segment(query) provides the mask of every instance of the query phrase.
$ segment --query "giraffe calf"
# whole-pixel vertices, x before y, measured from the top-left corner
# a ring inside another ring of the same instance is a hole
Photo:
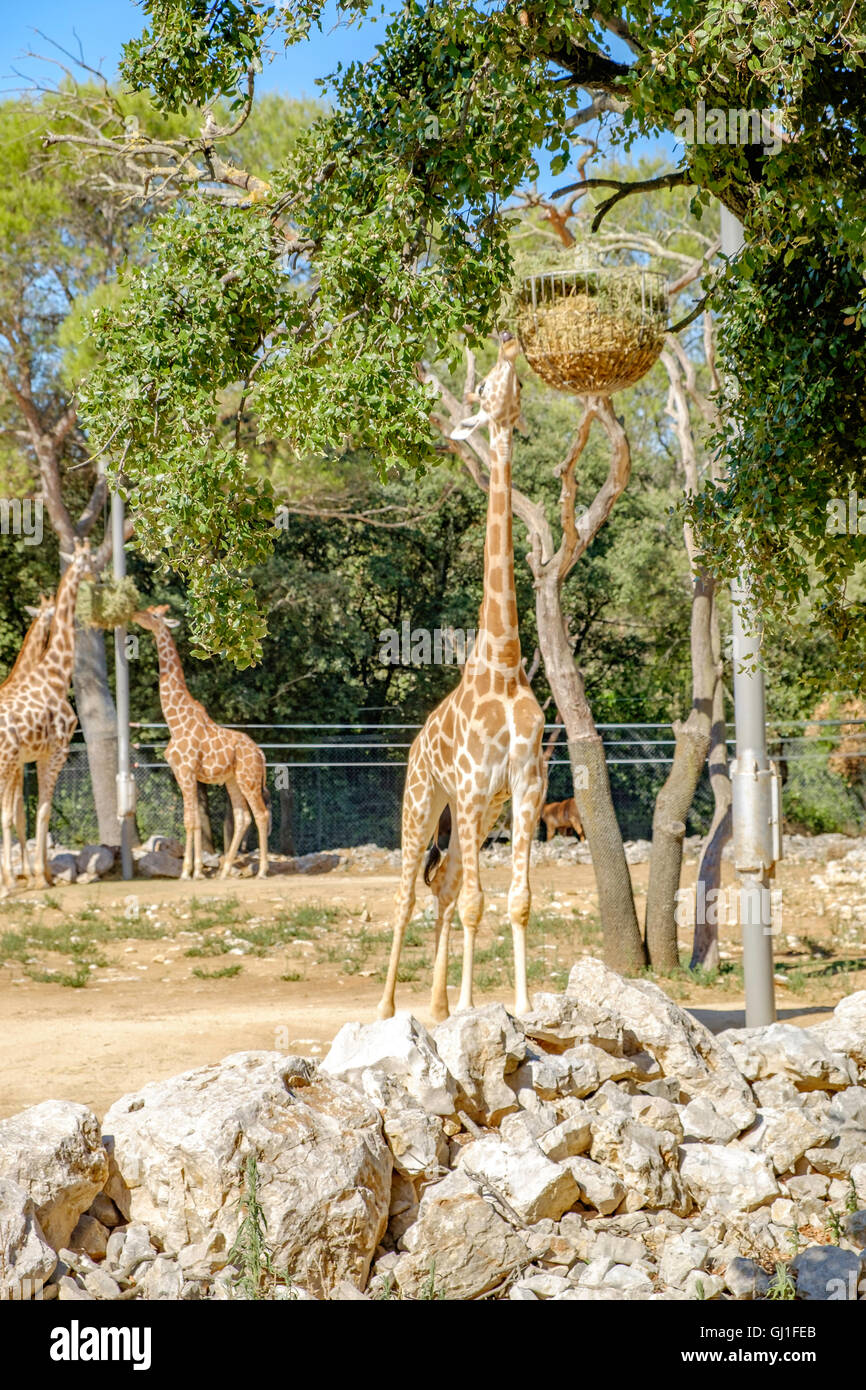
[[[182,878],[203,878],[201,825],[197,784],[225,785],[231,802],[234,820],[233,836],[220,868],[220,878],[228,877],[242,839],[254,818],[259,836],[259,877],[267,876],[270,817],[267,800],[265,755],[255,742],[239,730],[224,728],[211,719],[203,705],[193,697],[187,687],[180,659],[169,629],[178,625],[178,620],[167,617],[167,604],[137,612],[133,619],[155,635],[159,660],[161,704],[171,737],[164,753],[178,783],[183,799],[186,840]]]

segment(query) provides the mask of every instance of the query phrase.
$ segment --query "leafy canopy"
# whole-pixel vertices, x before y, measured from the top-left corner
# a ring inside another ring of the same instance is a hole
[[[851,647],[860,641],[840,583],[860,554],[856,537],[834,548],[818,528],[822,488],[837,496],[863,476],[862,378],[866,181],[863,177],[866,30],[862,5],[628,0],[621,8],[584,10],[565,0],[534,0],[501,6],[448,0],[399,8],[373,61],[339,71],[332,84],[333,109],[316,121],[263,191],[239,207],[203,211],[204,186],[155,231],[153,269],[131,290],[137,314],[104,314],[100,331],[106,373],[129,386],[120,419],[99,389],[88,392],[88,427],[103,444],[114,429],[134,486],[160,476],[161,507],[191,576],[196,546],[204,562],[249,564],[259,550],[266,497],[244,494],[239,516],[217,488],[189,489],[179,469],[188,438],[195,437],[186,469],[234,491],[230,442],[220,439],[213,408],[230,370],[245,371],[247,408],[300,448],[374,447],[383,468],[393,460],[422,465],[428,445],[427,399],[415,367],[432,346],[447,352],[461,334],[475,342],[495,324],[509,267],[507,199],[535,175],[539,147],[567,166],[570,135],[598,113],[621,115],[620,138],[676,126],[684,110],[719,107],[766,112],[781,146],[724,143],[685,146],[678,174],[694,185],[696,209],[714,193],[743,219],[750,246],[716,291],[729,364],[741,381],[736,442],[724,438],[729,480],[701,507],[701,534],[719,573],[733,573],[747,545],[759,560],[761,596],[769,612],[782,612],[811,576],[828,594],[823,620]],[[147,31],[126,47],[123,72],[132,89],[148,90],[162,109],[176,112],[220,100],[241,113],[270,44],[302,41],[323,13],[311,0],[281,6],[249,0],[146,0]],[[246,602],[201,637],[246,660],[256,654],[257,629]],[[186,295],[177,351],[167,350],[166,279],[180,272]],[[223,284],[230,264],[248,284],[243,292]],[[628,61],[611,56],[611,33],[628,45]],[[348,20],[366,14],[366,0],[340,7]],[[146,460],[147,429],[159,440],[159,459]],[[196,381],[209,337],[213,361]],[[272,279],[263,264],[268,253],[278,267]],[[209,159],[206,139],[195,154]]]

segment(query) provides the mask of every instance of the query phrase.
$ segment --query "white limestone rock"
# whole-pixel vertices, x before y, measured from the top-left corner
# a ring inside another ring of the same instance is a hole
[[[622,1030],[626,1052],[646,1050],[656,1059],[664,1076],[677,1078],[680,1086],[680,1100],[685,1103],[699,1096],[706,1098],[743,1130],[754,1121],[756,1110],[749,1086],[738,1070],[729,1051],[707,1029],[674,1003],[659,987],[645,980],[625,979],[596,959],[585,956],[572,967],[566,994],[578,1002],[581,1010]]]
[[[696,1230],[687,1230],[681,1233],[671,1233],[664,1244],[659,1265],[659,1271],[662,1282],[667,1285],[684,1288],[688,1277],[694,1270],[701,1271],[705,1269],[710,1250],[710,1243]]]
[[[247,1157],[257,1155],[259,1193],[274,1262],[304,1286],[321,1294],[345,1277],[363,1287],[371,1259],[387,1225],[393,1159],[382,1133],[380,1115],[364,1096],[332,1076],[320,1074],[309,1060],[274,1052],[246,1052],[145,1087],[113,1104],[104,1120],[105,1130],[113,1135],[118,1166],[130,1190],[133,1221],[142,1223],[167,1256],[220,1231],[230,1248],[239,1227]]]
[[[684,1139],[726,1144],[735,1138],[740,1131],[737,1123],[718,1111],[711,1101],[704,1097],[697,1097],[681,1108],[680,1113]]]
[[[737,1300],[752,1300],[765,1297],[770,1280],[766,1272],[753,1260],[740,1256],[736,1256],[728,1262],[724,1275],[725,1285]]]
[[[382,1116],[384,1134],[393,1155],[395,1168],[407,1178],[433,1180],[443,1175],[443,1170],[448,1168],[449,1149],[442,1118],[421,1108],[401,1083],[379,1071],[367,1070],[361,1076],[361,1089]]]
[[[645,1208],[664,1208],[685,1216],[692,1206],[675,1165],[679,1140],[675,1134],[654,1129],[634,1121],[627,1114],[599,1114],[592,1122],[592,1140],[590,1155],[593,1160],[614,1170],[622,1179],[626,1189],[625,1210],[631,1212]]]
[[[18,1183],[6,1178],[0,1178],[0,1301],[13,1300],[25,1301],[41,1295],[42,1286],[50,1279],[57,1263],[57,1255],[45,1237],[37,1217],[33,1201],[27,1190]]]
[[[819,1036],[812,1030],[785,1023],[774,1023],[761,1028],[728,1030],[719,1035],[719,1040],[728,1046],[739,1070],[750,1082],[779,1076],[791,1079],[798,1090],[838,1090],[857,1081],[856,1068],[844,1054],[831,1052]]]
[[[514,1090],[505,1079],[519,1068],[526,1056],[526,1037],[521,1025],[512,1018],[502,1004],[492,1004],[482,1008],[467,1010],[453,1015],[433,1029],[433,1039],[437,1052],[461,1088],[461,1105],[472,1119],[487,1125],[497,1125],[505,1115],[515,1110],[518,1104]]]
[[[528,1226],[546,1218],[557,1220],[579,1200],[579,1187],[568,1166],[551,1161],[536,1143],[512,1144],[495,1135],[488,1135],[461,1148],[456,1167],[476,1179],[480,1179],[503,1197]]]
[[[476,1185],[464,1170],[458,1169],[424,1191],[416,1220],[403,1236],[404,1253],[400,1255],[393,1269],[394,1278],[403,1296],[415,1299],[429,1295],[430,1289],[450,1300],[473,1299],[497,1287],[527,1261],[527,1249],[520,1233],[481,1196]]]
[[[9,1179],[23,1187],[33,1199],[39,1223],[46,1238],[56,1251],[67,1244],[80,1216],[86,1211],[108,1177],[108,1159],[101,1141],[98,1119],[85,1106],[66,1101],[48,1100],[0,1121],[0,1177]]]
[[[320,1067],[321,1071],[359,1089],[363,1089],[363,1073],[369,1069],[399,1081],[422,1108],[433,1114],[453,1116],[458,1086],[441,1057],[429,1032],[408,1012],[399,1012],[391,1018],[367,1024],[349,1022],[340,1029]]]
[[[683,1146],[681,1151],[680,1174],[686,1189],[697,1204],[714,1212],[750,1212],[779,1194],[780,1189],[769,1160],[762,1156],[739,1147],[697,1143]]]
[[[593,1208],[602,1215],[608,1215],[618,1208],[626,1195],[626,1188],[619,1175],[611,1168],[582,1155],[564,1160],[564,1165],[569,1168],[578,1186],[580,1202],[585,1206]]]
[[[770,1109],[760,1108],[755,1124],[738,1140],[738,1145],[753,1152],[762,1154],[768,1158],[777,1174],[790,1173],[809,1149],[822,1144],[830,1139],[832,1131],[829,1126],[813,1120],[809,1113],[802,1108],[782,1109]]]
[[[805,1158],[814,1170],[831,1178],[847,1181],[854,1170],[866,1164],[866,1129],[854,1126],[847,1126],[837,1131],[830,1142],[819,1147],[813,1147],[806,1150]]]
[[[831,1053],[842,1053],[851,1058],[866,1080],[866,990],[861,990],[843,998],[835,1008],[831,1018],[814,1026],[809,1031],[818,1036]]]

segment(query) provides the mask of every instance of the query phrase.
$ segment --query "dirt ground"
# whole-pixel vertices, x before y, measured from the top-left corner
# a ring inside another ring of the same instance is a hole
[[[201,882],[105,880],[87,885],[57,886],[46,893],[20,892],[0,903],[0,1117],[47,1098],[76,1099],[102,1115],[113,1099],[144,1084],[246,1049],[275,1049],[320,1056],[344,1021],[374,1019],[388,952],[397,870],[361,872],[350,865],[336,873]],[[822,909],[811,881],[817,863],[783,863],[778,867],[785,917],[776,944],[779,1018],[814,1023],[844,995],[866,987],[866,942],[854,942]],[[542,864],[533,869],[533,915],[529,935],[530,989],[562,989],[576,955],[602,952],[593,874],[588,864]],[[722,926],[723,967],[714,977],[695,979],[687,971],[659,983],[713,1029],[744,1024],[738,929]],[[476,956],[476,1002],[510,1001],[511,948],[506,906],[507,867],[486,869],[487,909]],[[397,1004],[426,1021],[432,947],[429,893],[422,886],[404,954]],[[648,865],[639,864],[631,869],[642,916]],[[452,984],[459,980],[459,932],[452,939]],[[694,865],[686,865],[684,882],[694,881]],[[726,865],[725,884],[735,882]]]

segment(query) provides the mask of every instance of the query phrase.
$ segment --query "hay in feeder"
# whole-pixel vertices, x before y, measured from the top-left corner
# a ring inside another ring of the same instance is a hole
[[[577,394],[611,394],[634,384],[653,366],[661,351],[668,319],[668,305],[663,276],[643,271],[618,268],[598,268],[590,270],[564,271],[531,276],[523,283],[516,309],[517,328],[525,356],[536,374],[556,389]]]
[[[101,579],[95,582],[82,582],[79,587],[75,615],[82,624],[106,629],[129,624],[133,615],[145,605],[133,579],[128,576],[121,579]]]

